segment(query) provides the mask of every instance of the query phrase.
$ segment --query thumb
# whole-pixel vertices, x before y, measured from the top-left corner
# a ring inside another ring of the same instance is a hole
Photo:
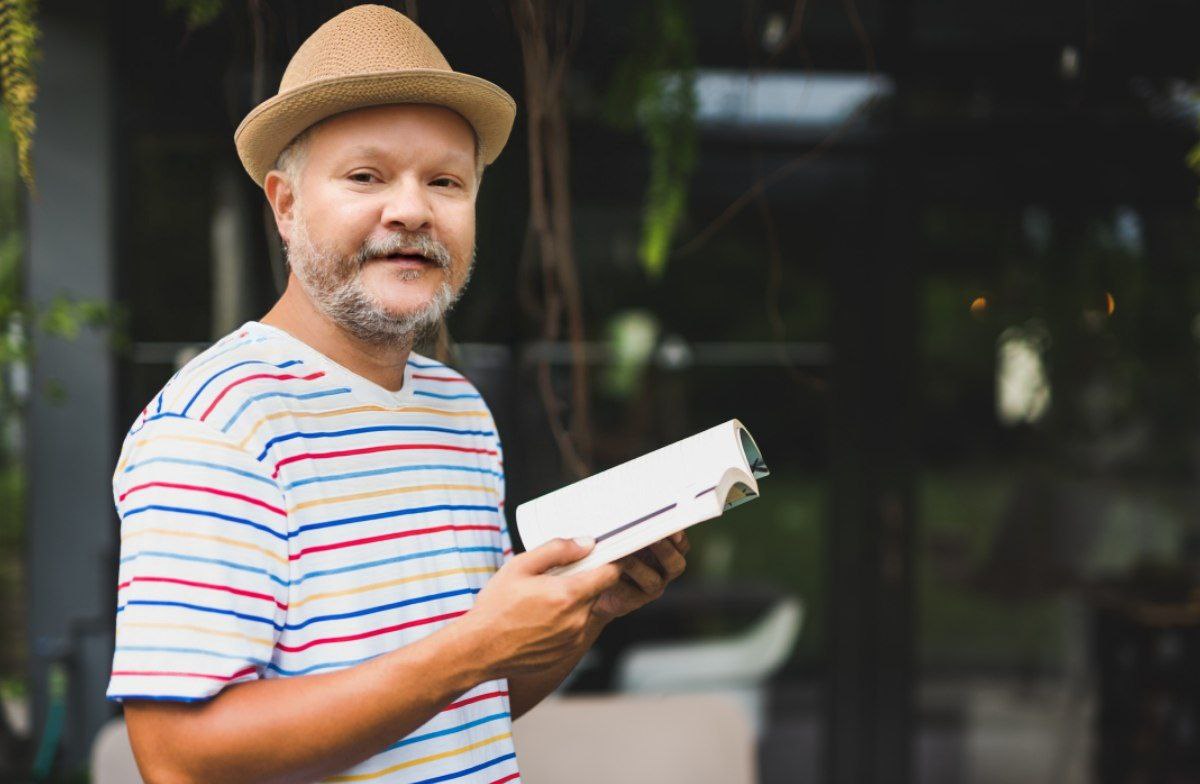
[[[594,540],[587,538],[570,539],[556,538],[532,550],[528,551],[521,556],[523,571],[532,574],[541,574],[555,567],[562,566],[575,562],[590,553],[594,546]]]

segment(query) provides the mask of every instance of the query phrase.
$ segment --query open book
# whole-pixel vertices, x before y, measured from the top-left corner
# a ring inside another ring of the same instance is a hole
[[[746,428],[736,418],[727,422],[517,506],[516,515],[518,531],[527,549],[533,549],[556,537],[592,537],[597,542],[594,550],[581,560],[553,572],[567,575],[624,557],[689,526],[721,515],[724,511],[758,497],[758,480],[769,473],[759,450]]]

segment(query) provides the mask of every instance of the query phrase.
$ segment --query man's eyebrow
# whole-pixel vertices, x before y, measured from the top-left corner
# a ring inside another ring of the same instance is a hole
[[[356,145],[343,151],[338,157],[339,161],[354,158],[373,158],[378,159],[387,157],[385,153],[381,148],[371,145]]]

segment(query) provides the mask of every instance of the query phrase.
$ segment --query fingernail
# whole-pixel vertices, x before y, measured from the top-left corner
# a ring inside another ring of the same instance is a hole
[[[589,537],[577,537],[572,540],[580,546],[584,548],[589,549],[594,546],[595,543],[593,538]]]

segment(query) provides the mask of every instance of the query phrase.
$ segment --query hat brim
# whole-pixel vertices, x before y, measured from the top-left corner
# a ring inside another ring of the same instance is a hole
[[[511,132],[515,114],[515,102],[504,90],[487,80],[464,73],[425,69],[343,76],[312,82],[291,91],[277,95],[259,105],[246,116],[235,131],[234,138],[239,157],[252,179],[260,186],[282,151],[292,140],[310,126],[333,115],[358,108],[397,103],[418,103],[442,106],[457,112],[474,128],[480,143],[480,153],[485,164],[492,164],[503,148]]]

